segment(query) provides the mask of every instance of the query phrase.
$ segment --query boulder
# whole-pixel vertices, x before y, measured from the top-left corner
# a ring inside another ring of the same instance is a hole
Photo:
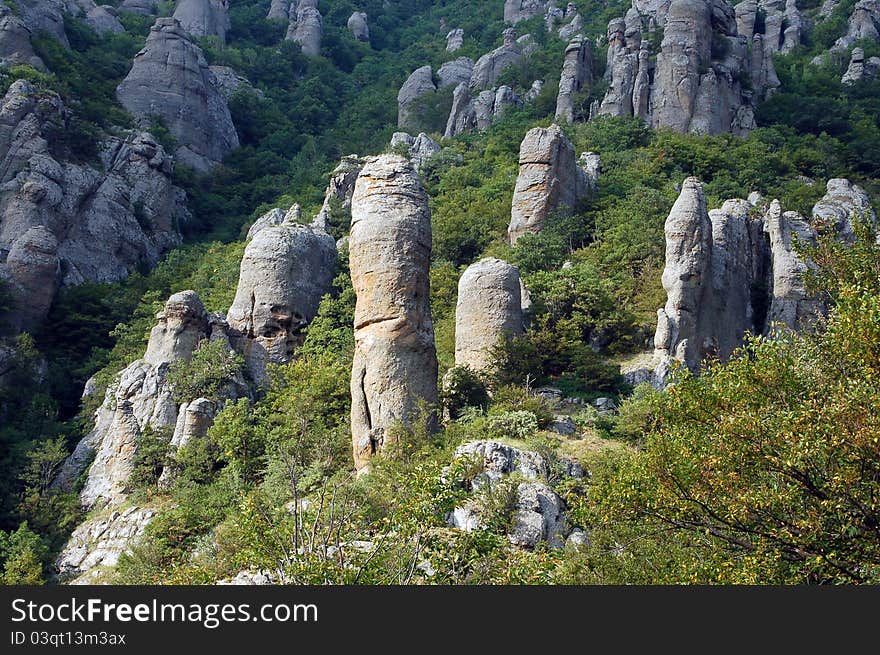
[[[0,3],[0,64],[9,67],[21,65],[27,65],[42,71],[47,71],[43,62],[35,53],[31,41],[31,32],[22,19],[14,14],[12,10],[6,5]]]
[[[271,0],[270,6],[266,16],[266,20],[288,20],[289,16],[290,0]]]
[[[828,181],[826,187],[827,193],[812,207],[812,220],[814,227],[820,231],[832,230],[836,237],[845,242],[850,243],[855,239],[853,220],[860,221],[873,226],[876,225],[876,217],[867,193],[860,187],[843,178],[835,178]]]
[[[347,28],[357,40],[368,43],[370,40],[370,35],[367,20],[367,14],[363,12],[354,12],[347,21]]]
[[[474,62],[469,57],[460,57],[456,59],[446,62],[438,69],[437,74],[439,80],[437,88],[440,89],[450,86],[457,86],[462,83],[468,83],[471,78],[474,66]]]
[[[573,208],[589,191],[589,182],[585,172],[578,166],[573,146],[558,125],[553,124],[548,128],[534,128],[527,133],[521,145],[519,157],[519,171],[514,192],[508,235],[512,246],[522,234],[541,231],[543,223],[554,210],[563,207]]]
[[[316,57],[320,55],[321,45],[323,34],[323,23],[321,14],[316,7],[317,3],[309,0],[300,0],[299,4],[294,15],[293,6],[291,6],[291,19],[286,38],[300,44],[303,54],[309,57]]]
[[[266,363],[286,363],[304,338],[302,331],[315,318],[322,296],[329,292],[335,272],[336,256],[335,241],[323,230],[285,220],[281,225],[267,225],[255,234],[246,247],[241,263],[239,281],[234,300],[227,314],[230,340],[236,350],[243,353],[253,378],[258,381],[265,379]]]
[[[200,48],[190,41],[178,21],[172,18],[159,18],[153,26],[143,49],[136,55],[130,72],[117,88],[116,95],[121,104],[143,124],[150,124],[157,116],[175,137],[178,144],[175,155],[179,162],[201,172],[206,172],[218,164],[225,156],[239,145],[238,137],[225,99],[215,87],[214,78]]]
[[[405,151],[407,156],[417,171],[432,157],[442,149],[440,145],[424,133],[420,133],[417,137],[413,137],[409,134],[404,132],[397,132],[393,134],[390,144],[390,148],[395,152]]]
[[[413,114],[412,104],[426,94],[434,93],[437,88],[434,83],[431,65],[427,65],[415,70],[404,83],[398,92],[398,127],[402,129],[412,128],[418,125],[419,117]]]
[[[848,67],[841,79],[842,84],[852,85],[864,79],[871,79],[877,76],[880,71],[880,57],[872,57],[866,60],[863,48],[854,48],[852,52]]]
[[[493,365],[492,352],[502,339],[522,334],[524,330],[524,320],[520,287],[521,283],[518,269],[504,261],[494,258],[485,258],[468,267],[459,279],[456,312],[455,345],[455,366],[465,365],[476,371],[489,371]]]
[[[146,16],[152,16],[158,14],[158,0],[123,0],[119,7],[120,11],[128,12]]]
[[[504,21],[510,23],[515,24],[523,20],[527,20],[536,16],[542,16],[553,3],[546,0],[505,0],[504,9]]]
[[[507,67],[519,64],[524,58],[521,46],[517,41],[515,29],[506,29],[503,34],[503,44],[494,50],[480,57],[474,65],[470,81],[470,88],[480,91],[494,87],[499,76]]]
[[[355,468],[360,471],[367,467],[372,456],[392,444],[396,436],[390,429],[400,420],[405,424],[412,420],[421,401],[435,406],[438,401],[436,356],[429,298],[430,285],[431,225],[428,198],[412,165],[399,155],[384,155],[368,160],[357,180],[352,201],[352,221],[349,245],[349,258],[352,281],[357,297],[355,313],[355,349],[351,381],[352,402],[351,417]]]
[[[560,122],[574,122],[574,101],[573,96],[592,83],[592,52],[588,41],[574,41],[567,46],[560,78],[556,109],[556,120]]]

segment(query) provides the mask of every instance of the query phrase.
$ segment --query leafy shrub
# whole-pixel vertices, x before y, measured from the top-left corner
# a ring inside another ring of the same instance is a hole
[[[231,350],[225,340],[202,340],[194,352],[190,361],[178,360],[171,364],[167,377],[168,383],[172,386],[174,399],[179,403],[186,403],[202,397],[217,401],[221,399],[224,389],[234,380],[242,375],[245,367],[243,357]]]

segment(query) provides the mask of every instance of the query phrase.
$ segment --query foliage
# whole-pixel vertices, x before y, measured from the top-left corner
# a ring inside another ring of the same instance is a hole
[[[172,363],[168,371],[166,380],[173,390],[174,399],[178,403],[187,403],[199,398],[205,398],[216,401],[220,399],[231,382],[241,378],[244,371],[245,365],[243,357],[229,348],[228,343],[222,339],[211,340],[203,339],[197,346],[190,360],[180,359]]]

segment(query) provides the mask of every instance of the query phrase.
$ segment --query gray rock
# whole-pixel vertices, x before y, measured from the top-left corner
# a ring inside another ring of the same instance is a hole
[[[343,158],[331,174],[329,184],[326,190],[322,207],[312,225],[328,232],[333,221],[333,211],[342,212],[343,217],[349,217],[343,222],[350,223],[351,201],[356,181],[365,162],[356,155],[352,154]]]
[[[117,88],[117,97],[122,105],[142,123],[147,125],[158,116],[179,142],[175,155],[180,162],[200,172],[206,172],[218,164],[225,156],[240,144],[225,100],[213,85],[213,77],[200,48],[189,40],[179,23],[173,18],[159,18],[151,29],[144,48],[135,57],[131,71]]]
[[[293,8],[291,4],[291,21],[286,38],[300,44],[303,54],[309,57],[316,57],[320,55],[321,45],[323,34],[323,23],[321,14],[316,7],[317,3],[306,0],[300,0],[294,16]]]
[[[576,163],[573,145],[555,123],[548,128],[534,128],[527,133],[521,145],[519,157],[519,170],[512,203],[511,221],[507,232],[512,246],[522,234],[539,232],[550,213],[561,207],[573,208],[590,189],[586,173]]]
[[[520,450],[509,445],[494,441],[476,441],[466,443],[456,448],[454,456],[456,460],[464,458],[471,459],[481,470],[471,483],[474,488],[478,488],[498,482],[505,476],[513,475],[529,480],[536,480],[547,477],[549,473],[549,466],[543,457],[536,452]]]
[[[286,363],[303,340],[303,329],[315,318],[322,296],[329,292],[335,271],[336,257],[335,241],[321,229],[286,221],[279,225],[267,226],[257,232],[247,246],[241,264],[239,281],[234,300],[227,315],[231,342],[237,351],[243,353],[253,378],[259,381],[265,378],[266,363]]]
[[[14,0],[17,9],[17,13],[26,27],[30,30],[31,34],[45,33],[62,43],[66,47],[70,46],[65,32],[63,15],[67,9],[67,0]],[[80,9],[74,6],[73,8],[79,15]]]
[[[862,188],[843,178],[829,179],[826,186],[827,192],[812,208],[812,219],[814,227],[822,231],[832,229],[837,238],[847,243],[851,243],[855,238],[853,220],[860,221],[869,225],[876,225],[876,216],[868,196]]]
[[[0,64],[7,66],[27,65],[42,71],[46,70],[44,63],[35,53],[30,39],[31,32],[21,18],[15,15],[7,5],[0,5]]]
[[[407,133],[403,132],[397,132],[393,134],[390,144],[391,149],[396,152],[400,149],[406,151],[406,155],[415,168],[419,170],[428,160],[441,151],[442,147],[424,133],[420,133],[417,137],[413,137]]]
[[[87,281],[104,282],[118,281],[143,264],[155,264],[163,253],[180,241],[178,226],[188,220],[184,193],[171,184],[172,160],[149,134],[135,132],[125,138],[107,137],[100,145],[101,169],[52,158],[49,139],[65,127],[70,115],[57,95],[40,91],[23,79],[11,84],[0,110],[0,249],[12,252],[11,259],[0,263],[0,276],[15,278],[12,291],[28,309],[20,316],[28,326],[44,317],[58,284],[72,285]],[[40,239],[24,238],[33,227],[46,231]],[[53,235],[54,245],[48,245],[48,234]],[[41,290],[28,290],[34,284]]]
[[[30,228],[23,234],[12,242],[5,263],[0,272],[9,284],[9,289],[16,301],[13,323],[19,330],[32,330],[38,327],[47,314],[59,285],[61,276],[60,261],[58,254],[58,242],[54,234],[45,226],[37,225]]]
[[[290,0],[271,0],[270,7],[266,16],[267,20],[288,20],[289,16]]]
[[[585,26],[582,16],[578,13],[576,7],[573,12],[567,13],[565,19],[567,22],[558,31],[559,38],[564,41],[569,41],[581,34]]]
[[[228,585],[233,586],[257,586],[274,585],[279,583],[276,577],[269,572],[263,571],[245,570],[241,571],[231,578],[220,580],[216,584],[222,586]]]
[[[571,436],[577,434],[578,428],[570,416],[560,415],[556,415],[549,427],[550,430],[558,434],[565,436]]]
[[[566,539],[565,544],[566,550],[577,550],[589,546],[590,542],[589,536],[585,531],[580,528],[574,528]]]
[[[520,287],[521,283],[518,269],[504,261],[494,258],[485,258],[468,267],[459,279],[456,312],[455,345],[455,366],[465,365],[476,371],[488,371],[493,367],[492,352],[502,339],[522,334],[525,330]]]
[[[464,30],[460,28],[457,28],[450,31],[447,35],[446,39],[447,43],[446,48],[447,52],[454,52],[458,50],[463,46],[464,34]]]
[[[211,80],[212,84],[224,99],[228,101],[239,91],[251,93],[259,97],[263,97],[262,91],[254,88],[248,79],[236,72],[233,68],[226,66],[213,65],[209,67],[212,76]]]
[[[368,43],[370,40],[370,35],[367,20],[367,14],[363,12],[354,12],[347,21],[347,27],[352,34],[357,40]]]
[[[574,108],[573,95],[581,91],[592,83],[592,53],[588,40],[570,42],[566,49],[560,79],[556,110],[556,121],[574,122]]]
[[[517,488],[513,523],[508,536],[510,543],[523,548],[534,548],[540,541],[545,541],[553,548],[563,548],[566,525],[564,510],[564,501],[547,485],[540,482],[520,483]]]
[[[474,65],[469,87],[478,91],[493,88],[499,76],[507,67],[519,64],[524,58],[521,46],[517,43],[515,29],[506,29],[503,34],[503,44],[494,50],[480,57]]]
[[[456,86],[462,83],[466,83],[470,81],[474,66],[474,62],[469,57],[460,57],[454,60],[443,63],[437,73],[439,80],[437,88],[441,89],[452,85]]]
[[[880,57],[872,57],[866,60],[863,48],[854,48],[852,51],[850,61],[847,69],[841,79],[842,84],[851,85],[863,79],[870,79],[876,77],[880,69]]]
[[[398,127],[405,129],[418,127],[419,117],[412,114],[412,104],[424,95],[436,92],[436,87],[433,81],[432,68],[428,65],[415,70],[404,83],[398,94]]]
[[[152,16],[158,14],[158,0],[123,0],[119,7],[121,11],[129,12],[146,16]]]
[[[601,397],[594,400],[592,403],[600,414],[612,414],[617,412],[617,406],[612,398]]]
[[[355,349],[351,381],[352,401],[351,418],[355,468],[363,471],[373,454],[391,445],[395,433],[388,431],[397,421],[410,422],[421,401],[434,405],[438,402],[436,356],[429,298],[430,284],[431,226],[428,199],[416,172],[407,160],[394,154],[369,159],[358,177],[352,201],[352,221],[349,246],[350,271],[357,300],[355,312]]]
[[[267,227],[279,225],[284,222],[286,213],[279,208],[274,208],[259,217],[249,229],[245,240],[250,240],[260,231]]]
[[[847,32],[836,41],[829,50],[832,54],[845,52],[857,42],[863,40],[880,41],[880,3],[876,0],[859,0],[854,7],[847,24]]]
[[[517,22],[538,16],[544,15],[548,7],[552,3],[545,0],[505,0],[504,9],[504,21],[510,23],[516,24]]]

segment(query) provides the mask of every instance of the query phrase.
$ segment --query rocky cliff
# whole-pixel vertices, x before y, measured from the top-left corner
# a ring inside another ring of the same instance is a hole
[[[86,282],[107,282],[121,279],[140,266],[154,266],[163,253],[180,242],[179,228],[188,218],[184,194],[172,184],[173,160],[147,132],[134,132],[124,136],[105,137],[99,145],[99,161],[92,164],[76,163],[59,158],[52,152],[57,133],[66,129],[70,114],[57,95],[40,91],[23,79],[10,86],[0,110],[0,274],[11,283],[11,289],[18,302],[16,328],[29,330],[44,318],[58,287]]]
[[[230,27],[228,12],[229,0],[179,0],[172,17],[177,20],[185,32],[196,38],[214,36],[219,38],[222,43],[226,41],[226,33]]]
[[[225,156],[239,145],[238,137],[225,99],[217,89],[215,80],[200,48],[190,41],[180,23],[175,18],[159,18],[152,27],[144,47],[135,57],[131,70],[117,89],[117,98],[121,104],[146,126],[158,119],[175,137],[178,143],[174,155],[179,162],[200,172],[206,172],[218,164]]]

